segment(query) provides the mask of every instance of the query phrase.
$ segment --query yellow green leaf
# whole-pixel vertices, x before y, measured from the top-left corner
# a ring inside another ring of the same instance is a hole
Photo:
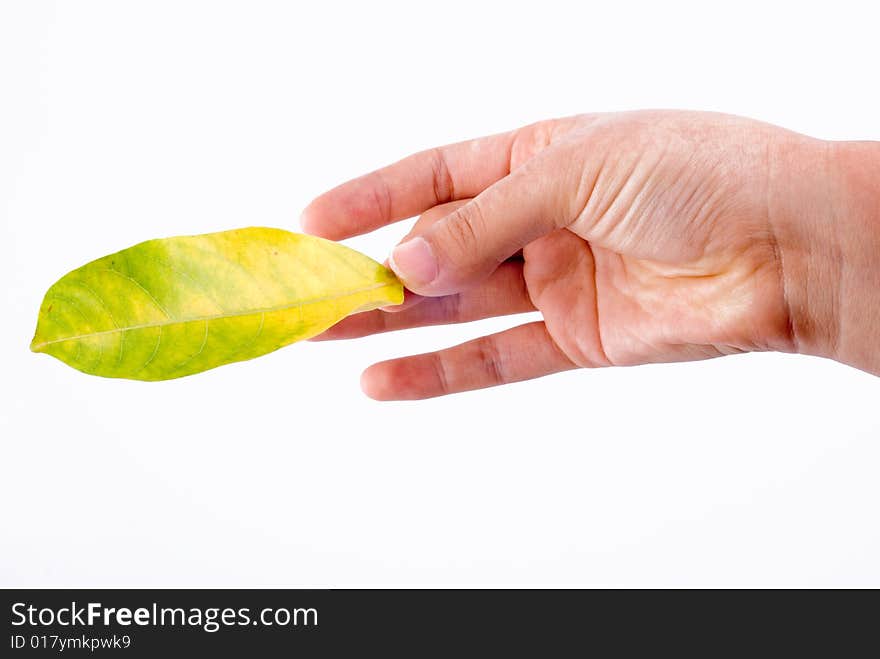
[[[254,227],[201,235],[151,240],[93,261],[65,275],[48,290],[40,310],[31,350],[50,354],[78,370],[94,375],[152,381],[177,378],[233,362],[247,360],[318,334],[348,315],[403,301],[403,287],[391,271],[360,253],[330,241],[277,229]]]

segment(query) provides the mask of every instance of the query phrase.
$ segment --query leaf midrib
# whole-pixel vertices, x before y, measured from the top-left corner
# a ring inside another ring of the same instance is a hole
[[[393,281],[388,281],[357,289],[346,291],[336,294],[313,298],[289,304],[253,309],[232,313],[226,313],[174,319],[170,317],[166,320],[162,321],[122,327],[59,338],[47,341],[31,346],[32,351],[37,352],[49,345],[82,339],[137,330],[168,326],[193,322],[218,320],[283,311],[344,298],[395,285]]]

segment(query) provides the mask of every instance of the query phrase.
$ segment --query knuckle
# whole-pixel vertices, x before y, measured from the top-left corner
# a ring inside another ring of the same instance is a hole
[[[441,307],[440,316],[446,321],[460,322],[463,318],[462,297],[460,294],[452,294],[439,298]]]
[[[372,192],[373,200],[377,215],[384,221],[390,220],[392,213],[392,200],[391,191],[385,179],[381,173],[377,171],[370,174],[369,188]]]
[[[447,365],[443,356],[439,353],[435,353],[432,358],[432,362],[441,395],[452,393]]]
[[[432,176],[433,192],[435,199],[436,205],[443,204],[455,199],[455,185],[444,153],[441,148],[435,148],[430,151],[430,160],[432,171]]]
[[[494,384],[502,384],[507,383],[509,379],[504,366],[504,360],[493,337],[490,336],[478,341],[476,345],[477,351],[476,362],[482,370],[487,382]]]
[[[446,218],[443,225],[443,249],[452,259],[459,260],[475,250],[480,241],[480,236],[483,232],[484,222],[479,203],[473,201],[467,205],[455,211]]]
[[[512,142],[510,156],[510,170],[515,169],[525,162],[529,160],[553,142],[556,124],[555,120],[544,120],[525,126],[517,131]]]

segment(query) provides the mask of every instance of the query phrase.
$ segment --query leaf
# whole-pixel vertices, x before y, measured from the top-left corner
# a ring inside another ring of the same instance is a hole
[[[152,381],[177,378],[233,362],[247,360],[319,334],[349,314],[403,301],[403,287],[391,271],[364,255],[331,241],[271,228],[246,228],[230,231],[147,241],[87,264],[65,275],[49,289],[42,304],[31,350],[50,354],[78,370],[94,375]]]

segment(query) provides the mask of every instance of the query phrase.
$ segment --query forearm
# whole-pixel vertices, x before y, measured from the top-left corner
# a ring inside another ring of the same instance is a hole
[[[828,357],[880,375],[880,142],[826,142],[809,144],[796,156],[804,159],[787,172],[793,194],[789,207],[798,207],[798,212],[783,222],[781,260],[791,321],[792,341],[797,352]]]

